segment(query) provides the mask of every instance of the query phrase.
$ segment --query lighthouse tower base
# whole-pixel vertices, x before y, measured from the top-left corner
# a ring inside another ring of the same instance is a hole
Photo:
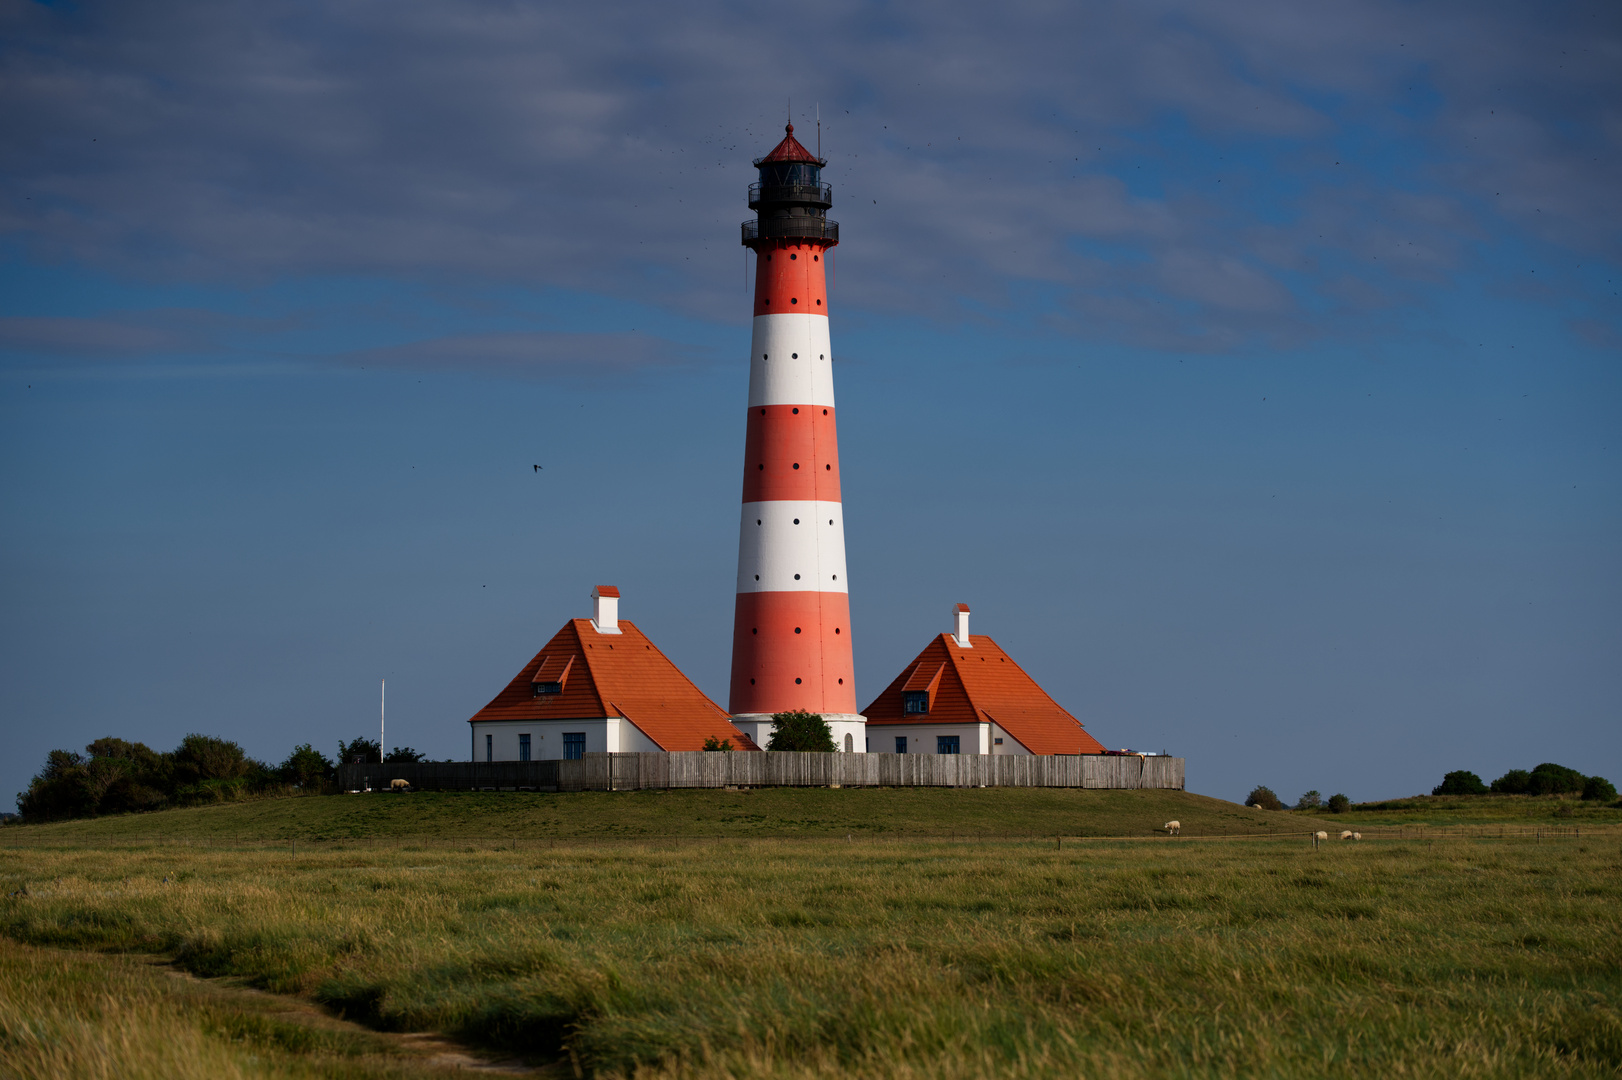
[[[830,727],[836,749],[843,752],[865,753],[867,749],[866,736],[866,717],[858,714],[820,714]],[[730,721],[762,748],[766,747],[775,727],[773,715],[768,713],[734,714]]]

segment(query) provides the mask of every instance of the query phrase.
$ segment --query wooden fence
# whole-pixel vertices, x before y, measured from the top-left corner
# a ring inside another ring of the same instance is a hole
[[[923,755],[784,752],[647,752],[639,753],[589,753],[577,760],[341,765],[339,782],[347,791],[386,788],[398,778],[421,790],[521,790],[562,791],[753,787],[1051,787],[1102,789],[1184,789],[1184,759],[1172,757],[1107,756]]]

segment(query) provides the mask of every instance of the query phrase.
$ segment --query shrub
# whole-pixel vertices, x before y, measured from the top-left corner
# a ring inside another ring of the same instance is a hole
[[[1525,770],[1511,769],[1493,782],[1490,787],[1491,792],[1497,794],[1528,794],[1530,785],[1530,773]]]
[[[408,746],[393,748],[384,759],[384,763],[417,763],[425,760],[425,755]]]
[[[1591,800],[1612,801],[1617,798],[1617,790],[1613,784],[1605,778],[1598,776],[1590,776],[1586,780],[1582,793],[1583,800]]]
[[[1478,795],[1487,794],[1489,789],[1476,773],[1465,770],[1459,770],[1446,773],[1441,784],[1433,789],[1432,795]]]
[[[176,783],[181,784],[200,784],[209,781],[229,781],[245,778],[253,772],[256,763],[247,758],[242,748],[235,742],[198,734],[188,734],[171,756],[174,762]]]
[[[714,736],[707,736],[702,745],[702,750],[709,752],[722,752],[734,750],[730,739],[717,740]]]
[[[773,714],[774,729],[766,747],[767,751],[795,751],[834,752],[836,748],[830,727],[821,715],[797,710]]]
[[[1282,802],[1270,788],[1259,785],[1252,790],[1246,800],[1246,806],[1258,805],[1267,810],[1280,810],[1284,808]]]
[[[1348,797],[1342,793],[1337,793],[1329,798],[1327,805],[1328,810],[1332,813],[1337,814],[1341,814],[1346,812],[1351,808],[1351,803]]]
[[[1535,767],[1529,776],[1528,793],[1535,795],[1564,794],[1580,794],[1584,789],[1588,777],[1576,770],[1546,762]]]
[[[1309,790],[1301,795],[1294,809],[1303,810],[1318,809],[1322,804],[1322,798],[1319,792],[1315,790]]]
[[[382,759],[382,749],[379,741],[361,737],[347,743],[340,740],[338,746],[337,761],[341,764],[365,764],[380,763]]]
[[[306,791],[321,790],[334,776],[334,765],[319,752],[314,750],[310,743],[306,743],[296,747],[278,769],[281,781]]]

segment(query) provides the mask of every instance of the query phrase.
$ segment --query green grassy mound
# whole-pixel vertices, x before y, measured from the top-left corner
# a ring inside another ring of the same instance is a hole
[[[1431,825],[1581,825],[1622,824],[1622,804],[1582,800],[1573,796],[1486,795],[1472,796],[1439,796],[1420,795],[1407,798],[1356,804],[1340,819],[1374,825],[1426,824]]]
[[[822,789],[773,788],[748,791],[688,790],[647,792],[366,794],[284,798],[8,828],[0,834],[0,843],[137,841],[170,837],[203,840],[486,839],[752,837],[1148,836],[1169,820],[1181,820],[1185,836],[1307,831],[1312,822],[1302,817],[1256,811],[1217,799],[1179,791],[1094,791],[1067,789],[932,789],[928,788]]]

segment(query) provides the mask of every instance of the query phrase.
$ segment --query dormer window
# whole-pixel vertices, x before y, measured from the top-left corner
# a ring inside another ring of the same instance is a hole
[[[535,699],[561,694],[573,664],[573,655],[544,657],[532,676],[532,694]]]
[[[906,691],[903,696],[904,715],[920,715],[929,713],[929,695],[927,691]]]

